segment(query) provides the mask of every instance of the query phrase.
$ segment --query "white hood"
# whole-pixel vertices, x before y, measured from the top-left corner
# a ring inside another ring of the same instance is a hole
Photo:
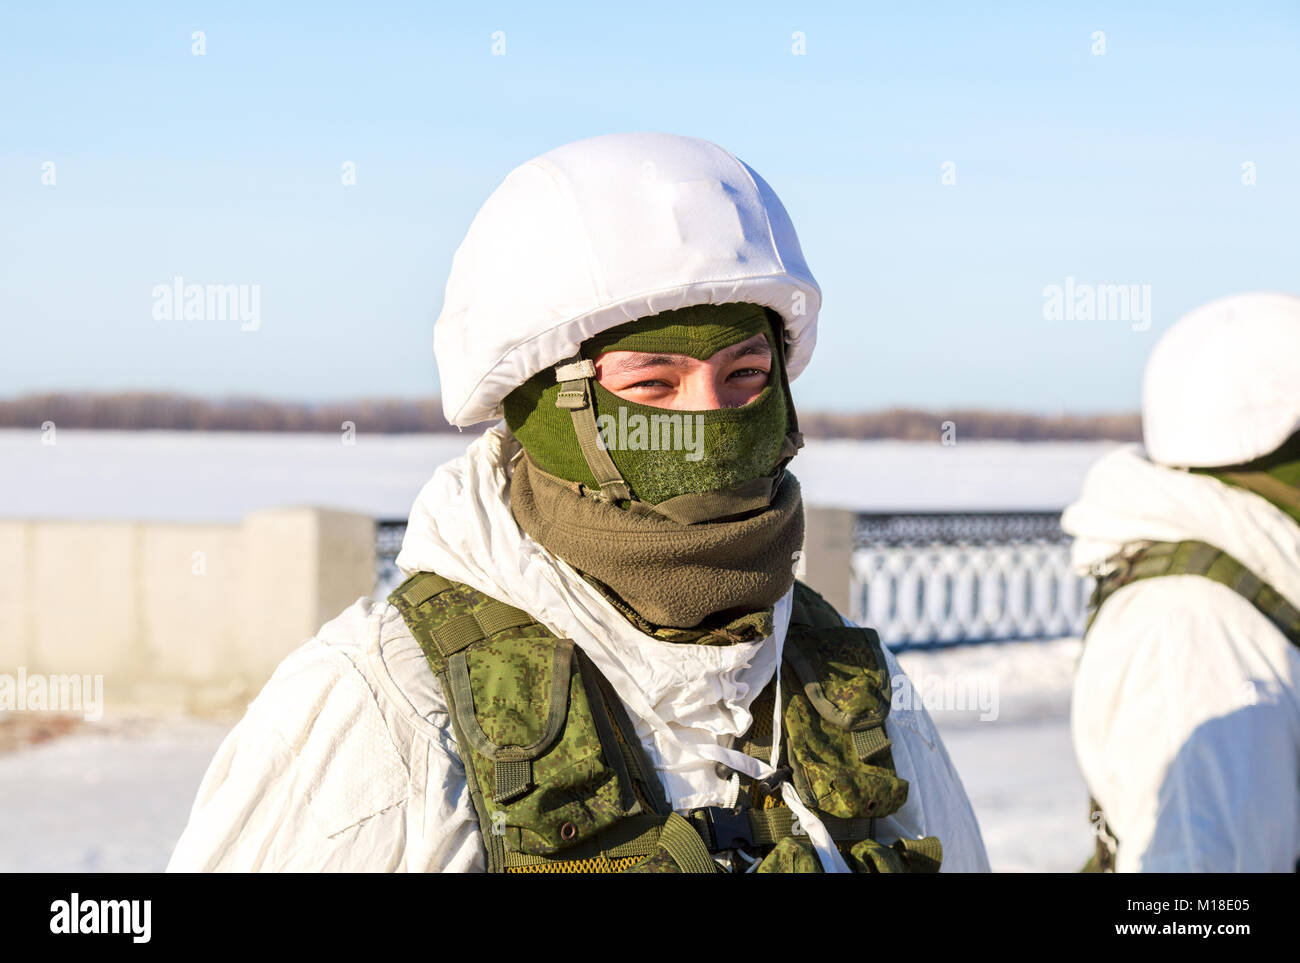
[[[658,133],[605,135],[560,147],[514,169],[484,204],[455,255],[434,337],[445,415],[453,425],[464,426],[501,417],[503,397],[534,374],[575,354],[581,342],[605,329],[663,311],[702,304],[745,301],[769,307],[785,318],[788,378],[794,379],[810,361],[822,295],[802,255],[792,223],[776,194],[752,169],[718,146],[704,140]]]
[[[1140,446],[1130,444],[1100,459],[1087,474],[1080,499],[1066,510],[1062,518],[1063,529],[1075,537],[1071,558],[1079,572],[1089,572],[1120,550],[1124,543],[1143,540],[1160,541],[1201,540],[1229,553],[1278,590],[1292,604],[1300,608],[1300,529],[1288,515],[1257,495],[1228,486],[1213,478],[1159,465],[1146,458]]]

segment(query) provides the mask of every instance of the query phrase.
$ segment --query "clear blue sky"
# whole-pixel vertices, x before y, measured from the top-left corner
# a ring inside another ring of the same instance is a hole
[[[567,141],[613,131],[664,130],[713,139],[756,168],[784,199],[825,296],[817,357],[794,390],[804,408],[968,405],[1047,412],[1136,409],[1142,365],[1157,335],[1189,308],[1220,295],[1250,289],[1300,290],[1300,6],[1294,3],[1172,4],[1135,11],[1123,3],[1004,5],[997,14],[972,4],[715,4],[655,4],[143,3],[3,4],[0,25],[0,397],[47,389],[158,389],[316,399],[436,393],[431,334],[452,254],[479,205],[514,165]],[[242,333],[236,323],[154,320],[152,289],[179,274],[188,281],[260,284],[261,329]],[[1152,326],[1142,333],[1126,321],[1044,321],[1043,289],[1070,276],[1079,282],[1151,284]],[[342,162],[356,163],[357,186],[341,185]],[[505,32],[506,56],[491,55],[493,31]],[[194,30],[206,32],[206,55],[191,54]],[[791,54],[793,31],[806,35],[806,55]],[[1093,31],[1105,31],[1106,55],[1093,55]],[[1240,183],[1245,161],[1256,164],[1256,185]],[[955,164],[956,185],[940,183],[946,161]],[[41,184],[44,163],[53,161],[56,184]]]

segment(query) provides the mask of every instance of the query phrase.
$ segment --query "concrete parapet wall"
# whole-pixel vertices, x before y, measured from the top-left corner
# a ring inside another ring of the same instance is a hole
[[[851,562],[854,550],[857,514],[850,510],[827,508],[806,508],[805,513],[805,533],[802,564],[802,572],[797,573],[801,579],[833,605],[842,616],[850,616]]]
[[[374,587],[374,526],[369,516],[310,508],[255,512],[236,525],[0,520],[0,674],[13,676],[21,666],[26,674],[102,676],[105,711],[167,709],[205,714],[237,712],[254,696],[283,657],[314,634],[320,626]]]

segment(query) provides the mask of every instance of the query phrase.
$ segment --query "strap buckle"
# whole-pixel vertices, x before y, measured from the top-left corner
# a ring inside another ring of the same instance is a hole
[[[555,368],[556,382],[563,382],[597,377],[594,362],[589,359],[578,359],[558,364]]]
[[[689,810],[686,815],[711,851],[718,852],[735,849],[753,848],[755,844],[753,839],[748,810],[739,808],[703,807]]]

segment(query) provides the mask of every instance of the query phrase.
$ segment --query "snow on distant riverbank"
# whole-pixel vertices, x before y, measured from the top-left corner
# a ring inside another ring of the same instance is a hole
[[[358,435],[352,446],[331,435],[58,430],[55,445],[42,444],[41,432],[0,429],[0,517],[233,521],[254,510],[294,504],[353,510],[384,518],[405,518],[420,488],[438,465],[461,454],[477,434],[401,435]],[[953,446],[919,442],[811,440],[791,465],[808,504],[877,511],[1062,509],[1077,495],[1087,468],[1114,444],[1101,442],[1020,443],[1010,442],[961,442]]]

